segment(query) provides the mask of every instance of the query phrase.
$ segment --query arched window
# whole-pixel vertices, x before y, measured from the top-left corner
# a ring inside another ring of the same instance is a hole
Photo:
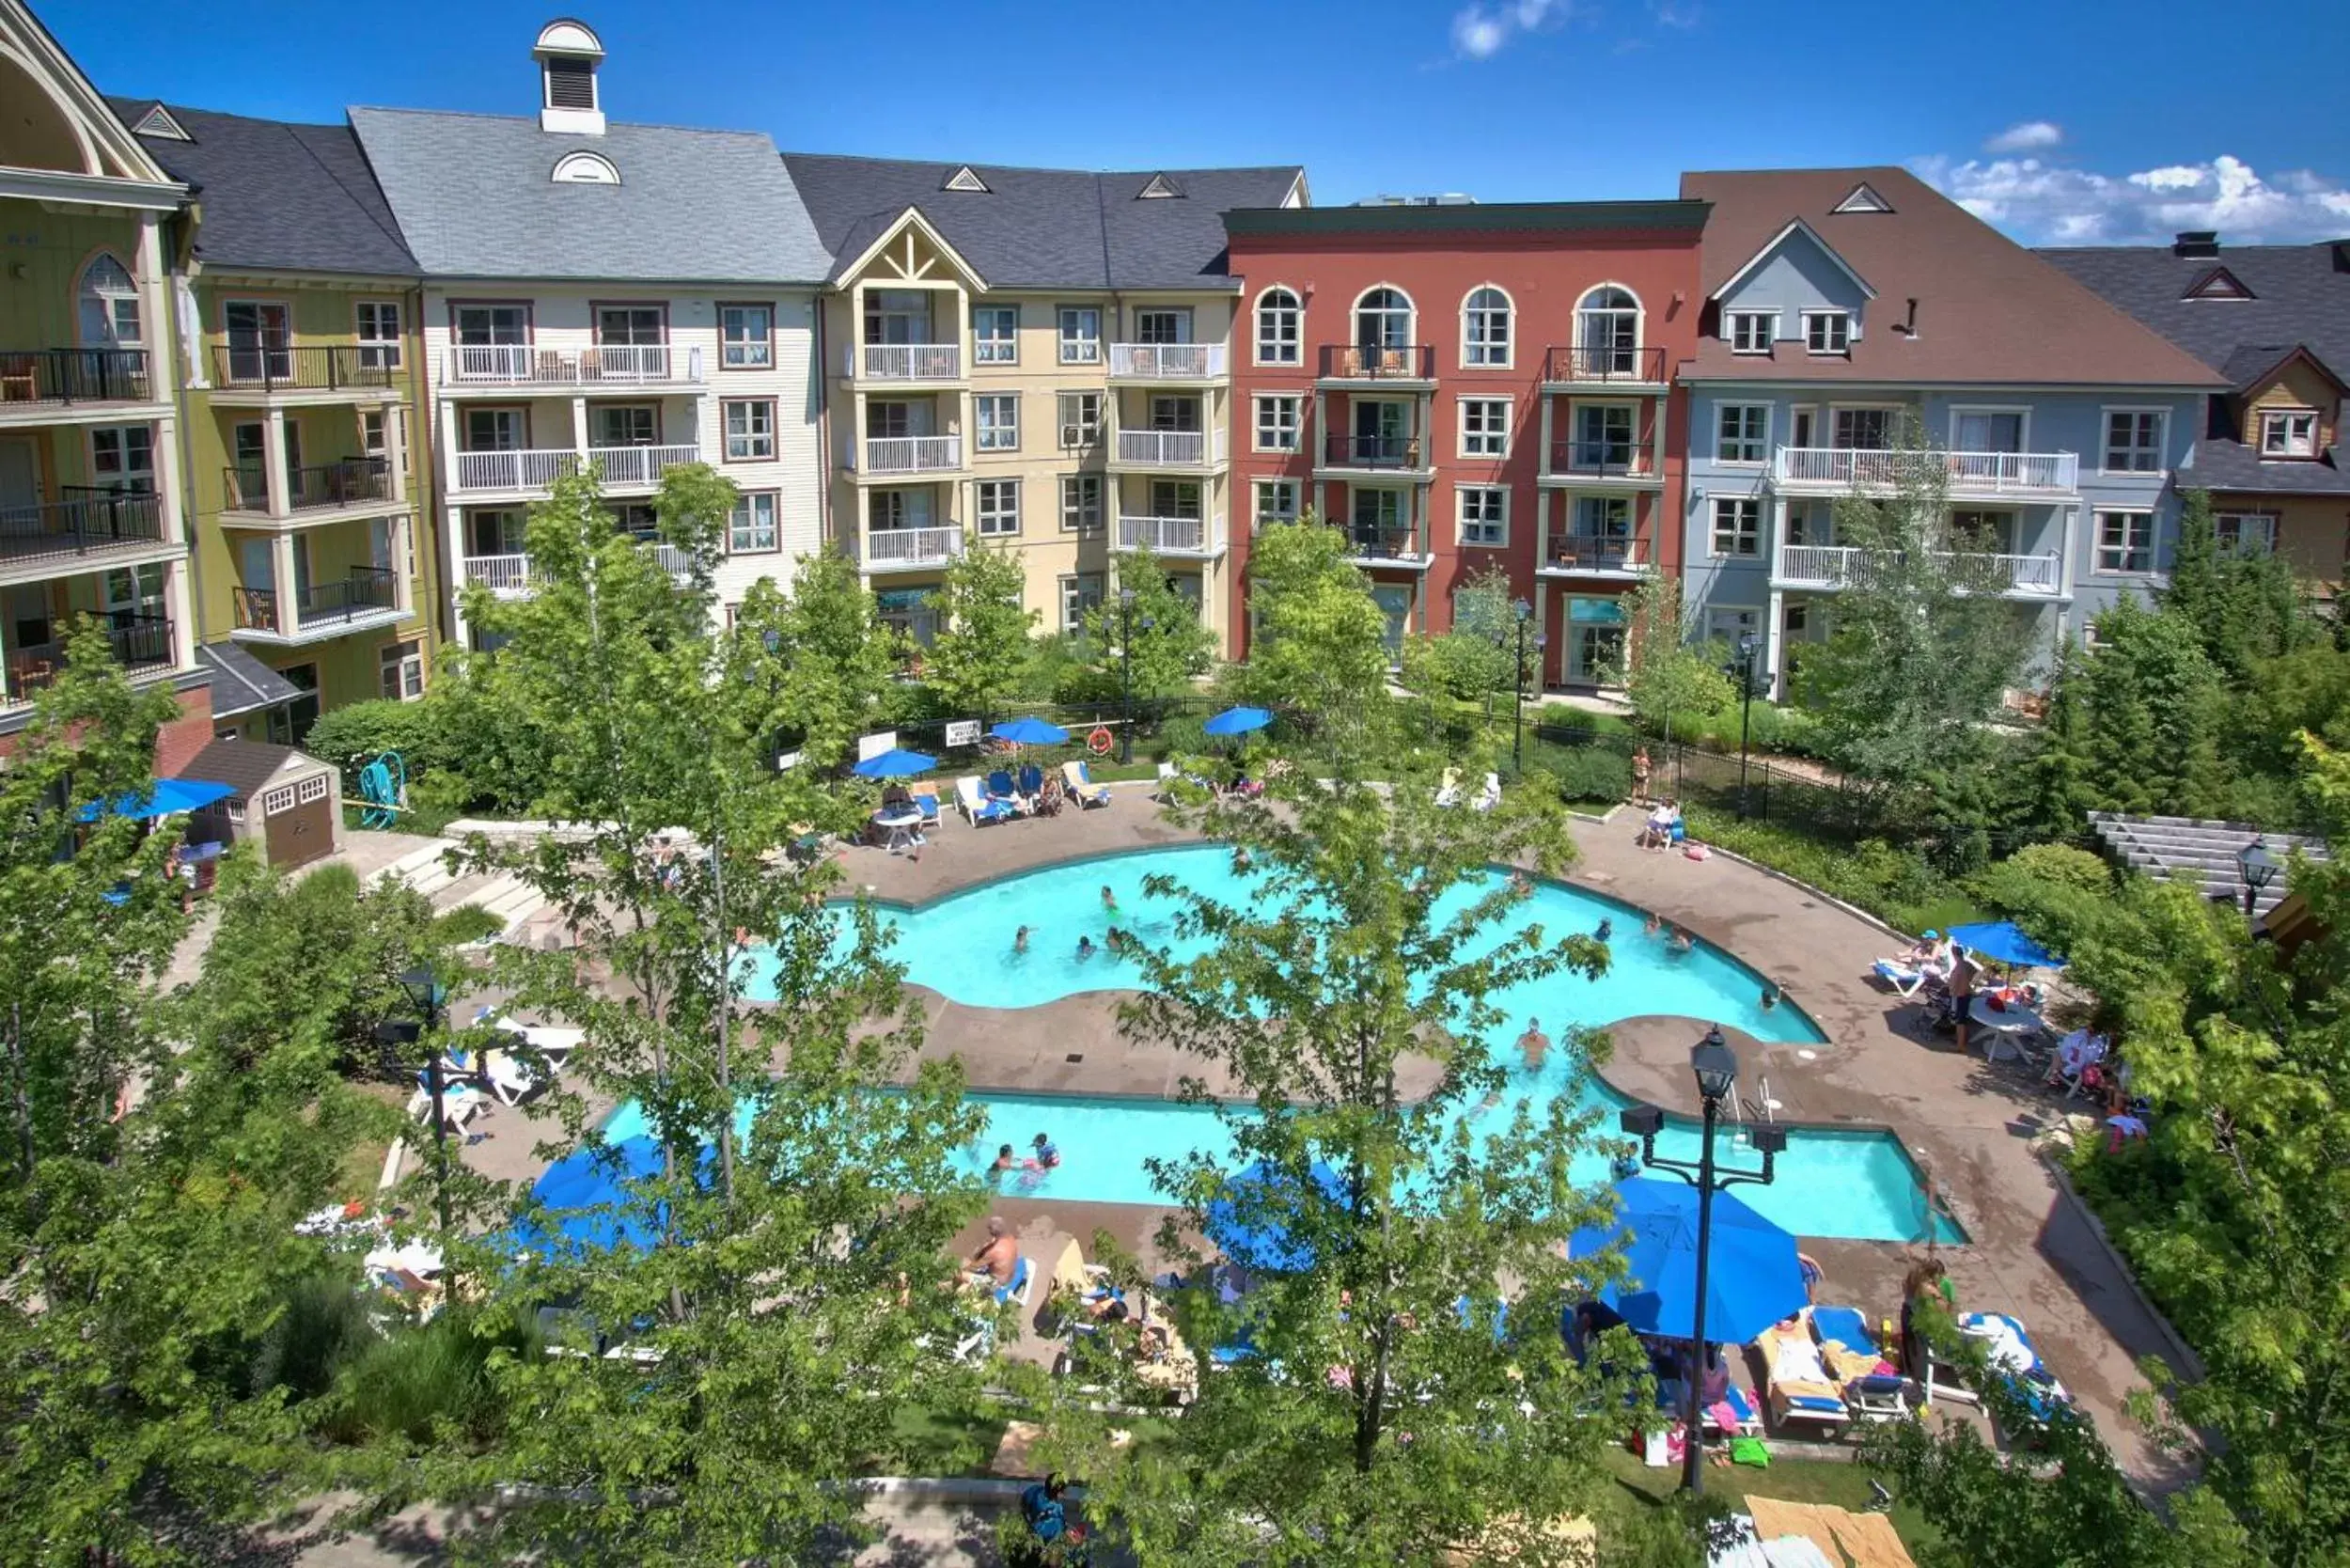
[[[1254,342],[1254,360],[1258,365],[1289,366],[1302,362],[1302,305],[1297,295],[1286,287],[1277,286],[1266,290],[1258,299]]]
[[[102,252],[91,260],[83,273],[79,293],[79,326],[84,346],[93,348],[135,348],[143,345],[144,337],[138,289],[130,272],[113,256]]]
[[[1496,286],[1485,285],[1468,293],[1463,306],[1463,363],[1467,367],[1508,368],[1513,361],[1513,311],[1509,296]]]
[[[1355,309],[1355,341],[1357,349],[1399,352],[1410,346],[1415,310],[1409,297],[1400,290],[1384,285],[1366,291],[1357,301]]]
[[[1577,305],[1574,375],[1578,378],[1631,378],[1637,369],[1640,326],[1640,306],[1636,295],[1617,285],[1602,285],[1588,290]]]
[[[618,185],[620,181],[617,167],[607,159],[597,153],[583,151],[573,151],[563,156],[554,167],[550,178],[556,182]]]

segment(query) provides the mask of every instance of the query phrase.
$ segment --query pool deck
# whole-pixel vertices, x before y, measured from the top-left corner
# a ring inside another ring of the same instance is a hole
[[[1637,850],[1629,816],[1609,824],[1579,822],[1573,828],[1582,857],[1568,881],[1652,910],[1733,953],[1778,983],[1827,1034],[1826,1046],[1762,1045],[1738,1033],[1742,1096],[1769,1095],[1787,1122],[1887,1127],[1901,1137],[1969,1233],[1966,1244],[1942,1247],[1963,1307],[2014,1314],[2140,1484],[2160,1489],[2180,1472],[2123,1410],[2140,1356],[2170,1356],[2170,1342],[2099,1238],[2058,1186],[2029,1140],[2062,1113],[2052,1099],[2015,1073],[1919,1040],[1903,1026],[1907,1008],[1868,978],[1870,961],[1892,942],[1873,922],[1760,870],[1721,856],[1700,862]],[[1114,993],[1082,996],[1018,1011],[967,1007],[917,988],[926,1024],[925,1056],[959,1056],[973,1088],[1164,1096],[1202,1064],[1166,1045],[1120,1039]],[[976,829],[950,821],[917,858],[851,849],[841,863],[851,886],[895,902],[924,902],[975,883],[1064,860],[1195,841],[1197,836],[1162,820],[1141,786],[1123,786],[1111,808]],[[1709,1021],[1649,1016],[1617,1025],[1606,1075],[1618,1089],[1684,1113],[1697,1109],[1686,1053]],[[1089,1242],[1097,1227],[1149,1259],[1166,1209],[1008,1197],[995,1205],[1042,1268],[1071,1237]],[[1901,1277],[1923,1249],[1888,1242],[1808,1242],[1825,1272],[1822,1298],[1858,1306],[1871,1321],[1899,1315]],[[466,1161],[493,1175],[522,1178],[537,1168],[528,1148],[541,1133],[513,1110],[491,1118],[494,1139],[467,1149]],[[1029,1334],[1024,1351],[1042,1357],[1051,1346]]]

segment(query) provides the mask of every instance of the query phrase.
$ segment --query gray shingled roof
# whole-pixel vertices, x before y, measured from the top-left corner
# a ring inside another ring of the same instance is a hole
[[[1303,172],[1298,166],[1097,173],[968,165],[989,189],[986,193],[949,192],[942,187],[963,165],[795,153],[783,158],[837,267],[850,264],[908,208],[916,208],[992,288],[1166,289],[1226,287],[1222,213],[1229,209],[1278,205]],[[1140,198],[1155,173],[1164,173],[1180,196]]]
[[[2169,247],[2052,248],[2038,253],[2096,293],[2217,369],[2228,370],[2235,352],[2247,346],[2304,344],[2339,374],[2350,374],[2350,255],[2340,254],[2333,243],[2222,247],[2217,259],[2175,257]],[[2187,300],[2181,295],[2217,263],[2252,290],[2250,300]]]
[[[821,282],[831,264],[781,159],[766,134],[613,123],[602,136],[545,133],[533,118],[353,107],[350,118],[410,247],[428,274],[455,277],[568,278],[689,282]],[[549,178],[557,160],[574,149],[600,153],[619,169],[619,185],[556,183]]]
[[[211,266],[284,269],[369,275],[415,276],[419,270],[348,126],[288,123],[165,104],[191,141],[142,135],[140,145],[173,176],[194,187],[201,211],[197,255]],[[108,101],[126,125],[135,125],[155,103],[155,100],[114,98]]]
[[[2184,486],[2227,492],[2265,492],[2279,494],[2350,494],[2350,470],[2346,470],[2342,447],[2338,446],[2313,461],[2264,461],[2252,447],[2233,436],[2206,434],[2197,442],[2192,463],[2178,470],[2178,480]]]

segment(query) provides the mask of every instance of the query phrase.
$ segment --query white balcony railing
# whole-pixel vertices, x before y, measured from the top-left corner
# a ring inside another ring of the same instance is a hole
[[[901,474],[956,470],[963,465],[963,443],[961,435],[931,435],[868,439],[864,444],[865,471],[873,474]]]
[[[570,386],[613,384],[627,385],[675,383],[700,384],[705,380],[701,349],[674,350],[669,344],[602,345],[562,348],[527,344],[458,345],[447,349],[448,379],[459,383]]]
[[[1118,432],[1117,455],[1120,462],[1161,468],[1193,468],[1206,466],[1210,461],[1209,433],[1198,431],[1121,431]],[[1215,448],[1217,457],[1221,456],[1220,431]]]
[[[1114,379],[1157,380],[1200,380],[1221,378],[1229,373],[1228,345],[1216,343],[1141,344],[1114,343],[1109,348],[1109,375]]]
[[[699,448],[692,445],[639,446],[590,448],[588,455],[605,487],[637,487],[657,485],[665,469],[700,460]]]
[[[960,344],[869,344],[850,350],[850,373],[865,380],[887,382],[932,382],[958,380],[963,374],[963,352]]]
[[[1792,545],[1778,546],[1774,580],[1782,586],[1842,589],[1867,581],[1874,566],[1887,558],[1887,554],[1848,546]],[[1969,553],[1962,557],[1988,574],[1999,593],[2037,596],[2053,595],[2060,591],[2060,559],[2054,554]],[[1960,553],[1939,552],[1943,560],[1962,559]]]
[[[513,449],[480,451],[461,451],[456,454],[455,488],[461,491],[513,491],[549,488],[561,476],[576,471],[580,453],[571,448],[555,449]]]
[[[1195,517],[1132,515],[1120,515],[1117,521],[1116,549],[1122,550],[1147,549],[1156,555],[1211,555],[1220,541],[1220,529],[1214,520]]]
[[[1777,483],[1848,488],[1894,487],[1918,465],[1939,463],[1948,489],[1974,493],[2020,494],[2071,491],[2076,487],[2077,455],[2070,453],[1955,452],[1874,448],[1829,448],[1780,447],[1775,451],[1774,475]]]
[[[942,564],[962,553],[964,534],[960,526],[938,526],[877,528],[868,531],[863,557],[868,570],[906,569]]]
[[[678,546],[655,541],[647,542],[656,564],[673,577],[682,580],[692,575],[693,565],[690,556]]]
[[[528,556],[522,554],[500,555],[465,557],[462,563],[463,576],[468,583],[478,583],[496,592],[507,593],[528,592],[536,579]]]

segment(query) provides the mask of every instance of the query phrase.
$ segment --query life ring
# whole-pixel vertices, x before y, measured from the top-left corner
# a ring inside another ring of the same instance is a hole
[[[1111,732],[1104,727],[1097,726],[1089,735],[1086,743],[1089,751],[1096,755],[1106,756],[1115,743]]]

